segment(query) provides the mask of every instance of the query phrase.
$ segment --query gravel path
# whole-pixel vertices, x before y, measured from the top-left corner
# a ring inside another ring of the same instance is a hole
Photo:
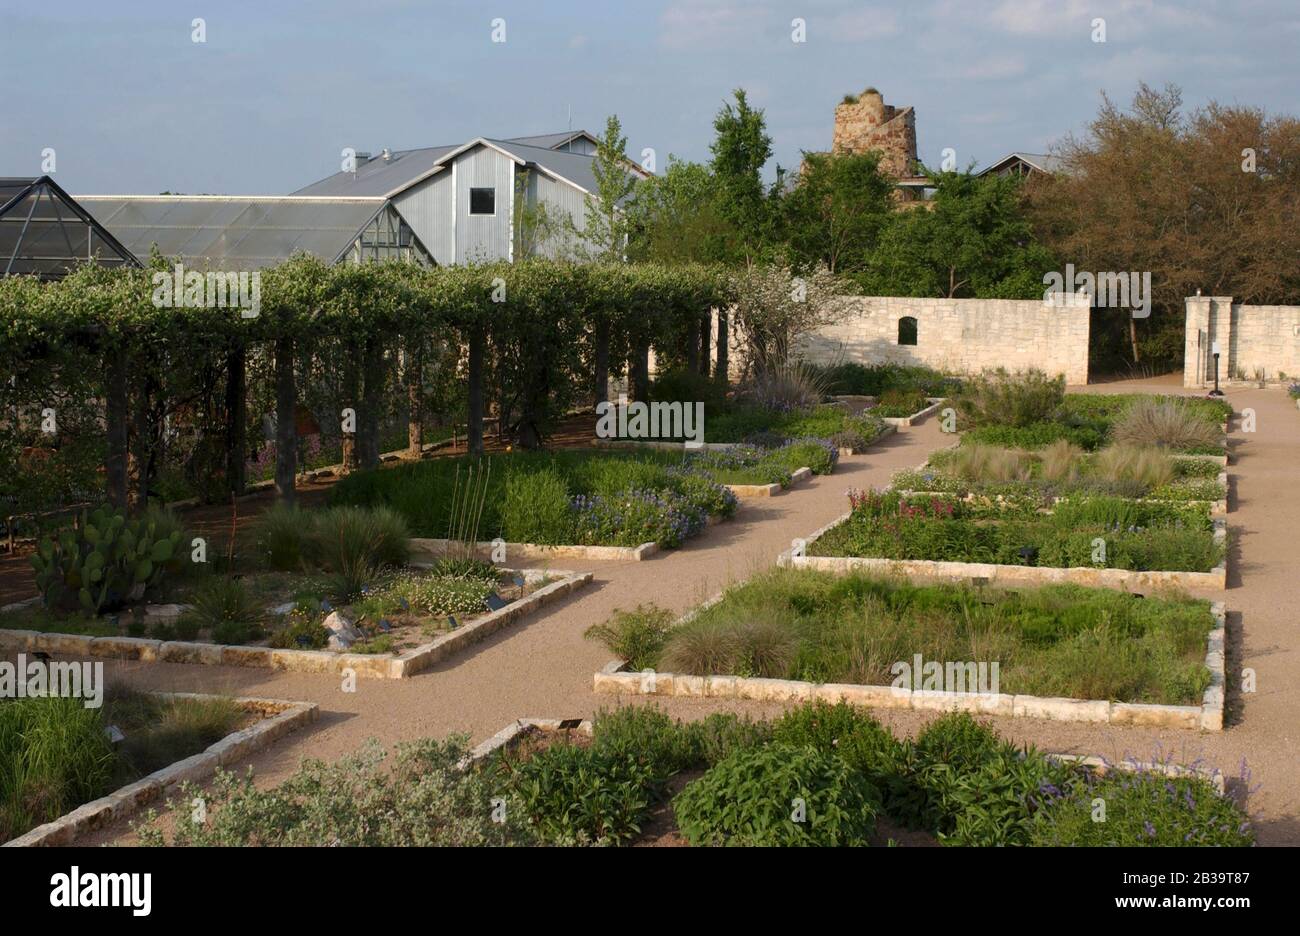
[[[592,693],[592,674],[611,657],[606,649],[583,638],[583,631],[615,610],[650,602],[681,612],[768,564],[795,539],[842,514],[848,487],[885,486],[895,471],[921,463],[930,451],[949,443],[933,418],[891,437],[866,455],[845,458],[832,476],[816,478],[776,498],[748,502],[735,520],[712,528],[685,547],[640,563],[556,563],[561,567],[593,570],[596,580],[585,589],[428,673],[403,681],[359,680],[356,693],[342,693],[338,677],[222,667],[119,663],[110,666],[139,687],[222,692],[316,701],[323,713],[315,728],[289,736],[250,760],[260,784],[273,783],[290,773],[302,757],[339,758],[372,736],[386,743],[461,731],[480,741],[520,716],[583,717],[615,699]],[[1229,728],[1219,735],[996,718],[998,731],[1048,750],[1109,756],[1172,756],[1184,763],[1200,760],[1236,777],[1244,757],[1259,788],[1251,802],[1262,844],[1300,844],[1300,754],[1295,720],[1300,708],[1300,656],[1293,604],[1300,593],[1295,571],[1300,511],[1295,492],[1296,465],[1300,463],[1300,411],[1279,391],[1229,390],[1235,409],[1255,408],[1258,432],[1242,433],[1234,419],[1229,523],[1236,544],[1226,597],[1229,611]],[[762,715],[780,712],[782,705],[728,700],[659,699],[657,704],[680,717],[697,718],[720,708]],[[1165,380],[1090,386],[1087,392],[1178,391],[1178,384]],[[910,734],[932,716],[909,712],[879,712],[881,721]],[[121,824],[86,839],[82,844],[131,841]],[[1238,690],[1243,666],[1256,671],[1259,691],[1243,696]]]

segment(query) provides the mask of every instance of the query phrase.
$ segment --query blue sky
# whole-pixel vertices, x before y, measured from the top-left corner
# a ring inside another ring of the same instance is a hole
[[[956,150],[959,164],[984,164],[1012,150],[1043,151],[1052,140],[1083,127],[1105,91],[1126,102],[1139,81],[1179,84],[1192,107],[1212,99],[1294,113],[1300,100],[1300,1],[1284,0],[1157,2],[1153,0],[924,0],[866,3],[835,0],[640,0],[634,3],[353,0],[346,2],[67,2],[57,5],[3,1],[0,76],[7,93],[0,115],[0,175],[39,174],[43,148],[56,150],[56,180],[73,193],[287,193],[337,169],[343,146],[374,151],[552,131],[571,125],[598,132],[611,111],[621,116],[632,155],[653,146],[661,168],[668,154],[707,160],[713,116],[734,87],[743,86],[766,113],[777,162],[794,167],[802,150],[829,149],[834,107],[845,93],[876,85],[890,104],[915,106],[921,159],[936,165],[945,146]],[[192,18],[206,20],[207,42],[191,42]],[[791,20],[805,20],[807,42],[791,42]],[[495,16],[506,21],[506,43],[490,41]],[[1092,20],[1106,19],[1106,43],[1092,42]]]

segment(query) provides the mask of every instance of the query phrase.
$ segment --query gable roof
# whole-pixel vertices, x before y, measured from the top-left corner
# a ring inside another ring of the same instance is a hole
[[[1061,171],[1063,167],[1063,161],[1058,157],[1046,154],[1037,154],[1017,152],[1013,152],[982,170],[976,175],[980,176],[1001,171],[1009,167],[1016,162],[1021,162],[1038,171],[1050,174]]]
[[[0,178],[0,275],[34,275],[44,279],[59,279],[77,264],[92,259],[106,266],[141,266],[138,258],[47,175],[42,177]]]
[[[298,252],[306,252],[333,264],[356,242],[362,231],[384,210],[391,207],[385,198],[320,198],[285,196],[82,196],[80,200],[139,257],[148,257],[155,243],[164,256],[177,257],[189,267],[240,271],[261,269],[283,261]]]
[[[393,197],[435,174],[457,156],[479,145],[489,145],[523,165],[539,168],[543,172],[584,192],[595,192],[596,185],[592,167],[595,157],[563,149],[569,142],[580,137],[596,142],[596,138],[586,131],[567,132],[506,139],[478,137],[462,144],[390,152],[386,159],[382,154],[359,162],[355,172],[338,172],[294,192],[295,196],[314,196]],[[629,160],[629,168],[644,177],[644,170]]]

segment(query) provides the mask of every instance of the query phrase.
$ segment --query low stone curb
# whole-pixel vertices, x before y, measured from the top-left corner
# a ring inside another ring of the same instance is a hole
[[[546,545],[511,543],[503,544],[508,554],[527,561],[543,561],[553,559],[572,559],[602,561],[643,561],[662,551],[656,542],[647,542],[634,547],[611,546],[561,545],[550,546]],[[461,545],[456,541],[432,538],[412,538],[410,542],[413,553],[425,553],[434,559],[442,556],[452,545]],[[476,544],[476,551],[490,557],[497,544],[490,541],[481,541]]]
[[[777,495],[788,489],[812,477],[813,473],[812,468],[804,466],[792,472],[789,486],[784,488],[778,483],[752,485],[734,484],[725,485],[737,498],[771,497]]]
[[[513,749],[525,736],[538,731],[556,731],[561,730],[562,719],[529,718],[521,718],[473,748],[460,764],[462,768],[485,760],[497,751]],[[589,737],[592,733],[592,721],[583,718],[573,730]]]
[[[593,581],[592,573],[519,569],[529,583],[557,575],[561,578],[496,611],[488,613],[428,643],[401,653],[368,654],[200,643],[124,637],[99,637],[20,630],[0,629],[0,650],[41,651],[57,655],[202,665],[222,665],[313,673],[341,673],[348,669],[364,677],[399,679],[409,677],[518,620],[523,616]]]
[[[897,427],[909,427],[939,410],[946,398],[927,397],[928,406],[906,417],[879,417],[885,424]]]
[[[1210,770],[1200,767],[1158,762],[1142,762],[1132,758],[1126,758],[1116,762],[1098,756],[1049,753],[1043,755],[1049,759],[1060,763],[1075,764],[1090,768],[1100,774],[1113,770],[1136,773],[1147,772],[1159,773],[1172,778],[1183,777],[1199,777],[1211,783],[1220,795],[1225,794],[1226,784],[1224,774],[1218,769]]]
[[[59,818],[35,828],[5,843],[2,847],[45,847],[70,845],[78,838],[132,814],[145,806],[163,799],[184,782],[198,782],[212,775],[217,769],[243,760],[288,733],[317,719],[319,711],[315,703],[255,698],[236,698],[234,702],[244,708],[270,715],[255,724],[230,734],[211,745],[203,752],[174,763],[92,802],[80,806]],[[218,696],[186,693],[157,693],[168,698],[214,699]]]
[[[849,511],[803,540],[803,554],[795,555],[789,549],[778,556],[777,563],[781,567],[805,568],[838,573],[861,571],[923,579],[957,580],[981,580],[982,584],[1003,585],[1036,585],[1068,583],[1142,593],[1164,587],[1222,590],[1226,589],[1228,555],[1212,570],[1207,572],[1173,571],[1139,571],[1091,567],[1062,568],[981,563],[921,560],[898,560],[875,557],[807,556],[805,550],[829,530],[847,521],[851,515]],[[1226,544],[1227,526],[1225,518],[1213,517],[1214,542]]]

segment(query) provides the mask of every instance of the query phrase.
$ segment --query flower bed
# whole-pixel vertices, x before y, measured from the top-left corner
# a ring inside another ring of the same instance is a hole
[[[857,572],[845,574],[783,569],[761,574],[676,621],[656,608],[622,612],[589,634],[623,657],[594,677],[597,692],[750,698],[779,701],[818,698],[840,699],[889,708],[964,710],[992,714],[1220,730],[1222,723],[1224,612],[1220,604],[1172,596],[1146,598],[1070,585],[1014,590],[948,585],[919,586]]]
[[[0,707],[0,721],[39,720],[40,728],[3,732],[4,800],[0,810],[0,840],[9,846],[71,845],[75,838],[123,818],[186,781],[201,780],[222,765],[230,765],[316,717],[316,704],[187,694],[150,694],[114,689],[103,709],[83,709],[80,699],[40,698],[9,702]],[[107,727],[116,727],[124,736],[116,743],[108,738]]]
[[[400,514],[416,537],[443,537],[451,527],[457,489],[472,465],[485,477],[482,510],[477,519],[480,539],[543,546],[601,546],[634,547],[650,541],[671,549],[704,529],[710,518],[724,519],[735,514],[737,500],[724,486],[687,458],[657,451],[630,453],[593,450],[570,450],[551,453],[515,453],[472,460],[467,458],[441,459],[350,475],[339,482],[331,493],[331,503],[388,507]],[[764,478],[770,467],[754,468],[754,481]]]
[[[163,662],[256,667],[313,672],[351,672],[377,678],[407,678],[591,581],[591,574],[552,570],[495,568],[485,564],[443,573],[435,566],[382,572],[351,599],[338,599],[334,582],[319,576],[268,572],[249,574],[236,580],[242,593],[238,610],[227,609],[225,619],[204,608],[205,596],[197,596],[200,606],[180,604],[155,609],[166,613],[145,616],[143,621],[53,615],[37,604],[0,616],[0,647],[30,651]],[[176,597],[188,597],[183,588]]]
[[[1059,497],[1081,494],[1097,494],[1210,504],[1212,513],[1227,513],[1227,473],[1206,458],[1174,458],[1154,449],[1118,447],[1087,455],[1061,441],[1036,452],[975,445],[935,452],[923,466],[894,474],[892,487],[909,493],[948,494],[1008,500],[1029,499],[1048,507]]]
[[[592,722],[522,719],[470,752],[460,738],[403,745],[391,767],[374,747],[332,766],[311,761],[277,788],[258,790],[251,779],[223,774],[208,793],[209,815],[200,823],[180,809],[170,829],[155,821],[140,834],[147,845],[634,845],[810,846],[932,844],[984,846],[1089,844],[1138,846],[1251,845],[1255,839],[1245,809],[1216,789],[1215,777],[1164,763],[1095,766],[1016,746],[966,715],[944,715],[925,727],[915,740],[899,739],[866,714],[844,705],[807,704],[770,723],[717,713],[695,723],[678,723],[652,707],[631,707],[599,713]],[[1098,796],[1107,802],[1107,823],[1084,821]],[[384,824],[362,821],[377,808],[387,817]]]
[[[1141,591],[1162,584],[1223,589],[1226,581],[1226,522],[1211,517],[1206,506],[1135,501],[1111,497],[1069,497],[1055,504],[1050,513],[1037,510],[1030,504],[986,504],[949,497],[917,497],[894,492],[850,492],[851,512],[809,537],[801,553],[783,555],[782,564],[827,569],[864,569],[940,578],[982,578],[1002,584],[1040,584],[1066,581]]]

